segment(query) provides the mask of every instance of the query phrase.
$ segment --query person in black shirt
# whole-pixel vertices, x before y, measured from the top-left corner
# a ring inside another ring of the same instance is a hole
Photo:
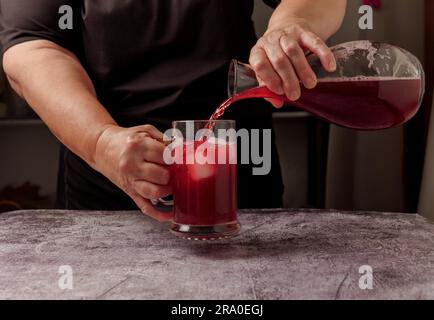
[[[173,119],[207,119],[218,104],[225,99],[226,93],[228,63],[233,58],[250,63],[256,72],[260,83],[276,93],[285,94],[292,101],[300,97],[300,83],[307,88],[314,88],[317,80],[305,57],[307,50],[316,53],[320,58],[326,70],[333,71],[336,63],[332,54],[324,41],[340,27],[346,9],[346,0],[319,1],[315,0],[263,0],[276,8],[265,34],[257,41],[252,20],[253,0],[211,0],[207,1],[177,0],[120,1],[116,0],[0,0],[0,36],[4,51],[4,69],[12,86],[31,106],[63,144],[59,174],[59,206],[70,209],[132,209],[137,208],[159,220],[169,219],[170,215],[157,211],[149,201],[170,194],[170,173],[163,161],[162,131],[168,128]],[[253,177],[249,169],[241,166],[239,170],[239,207],[277,207],[281,205],[283,188],[276,149],[273,145],[273,166],[269,176]],[[263,101],[250,101],[243,106],[232,108],[227,116],[237,120],[239,126],[249,128],[271,128],[271,105]],[[63,6],[71,9],[73,14],[73,28],[59,27],[59,9]],[[282,106],[275,101],[271,101],[277,107]]]

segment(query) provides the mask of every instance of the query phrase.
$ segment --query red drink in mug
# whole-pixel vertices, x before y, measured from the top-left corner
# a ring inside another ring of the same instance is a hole
[[[212,137],[204,138],[195,134],[202,130],[208,130],[218,136],[218,132],[222,130],[235,130],[235,122],[222,120],[214,122],[211,129],[207,121],[192,121],[174,122],[174,130],[178,130],[179,141],[173,143],[172,153],[176,161],[171,166],[171,172],[174,202],[174,218],[171,231],[177,235],[192,239],[215,239],[233,236],[239,231],[240,226],[237,220],[237,174],[236,155],[237,151],[236,136],[232,139],[228,136],[222,139]],[[194,132],[195,137],[186,138],[190,126],[190,133]]]

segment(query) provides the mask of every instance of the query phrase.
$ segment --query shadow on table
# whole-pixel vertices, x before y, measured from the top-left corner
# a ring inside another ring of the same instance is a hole
[[[246,239],[242,237],[218,242],[184,242],[179,246],[191,254],[196,256],[218,260],[231,260],[255,258],[261,257],[266,258],[272,257],[274,258],[285,255],[295,255],[299,254],[321,256],[319,255],[340,254],[353,252],[353,249],[343,246],[338,246],[328,237],[320,233],[312,233],[308,235],[296,235],[289,233],[281,233],[269,239],[263,237],[253,236]]]

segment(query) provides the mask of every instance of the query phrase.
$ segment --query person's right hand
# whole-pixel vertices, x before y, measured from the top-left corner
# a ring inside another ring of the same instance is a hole
[[[164,164],[163,156],[166,145],[163,141],[163,134],[154,127],[150,125],[146,125],[130,128],[122,128],[117,126],[111,125],[104,130],[97,142],[95,156],[95,169],[103,174],[133,199],[142,212],[160,221],[166,221],[171,220],[172,216],[170,213],[163,213],[154,208],[149,200],[161,198],[171,194],[170,179],[170,172],[168,166]]]

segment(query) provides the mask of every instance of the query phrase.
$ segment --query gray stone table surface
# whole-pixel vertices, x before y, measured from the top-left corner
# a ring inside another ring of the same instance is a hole
[[[7,299],[380,299],[417,299],[434,298],[434,226],[418,215],[307,210],[267,210],[263,211],[240,211],[239,218],[243,228],[238,238],[216,242],[198,242],[180,239],[168,232],[168,225],[157,223],[137,212],[20,211],[0,214],[0,299]],[[73,290],[61,289],[58,282],[63,280],[60,266],[71,266]],[[359,267],[369,265],[373,271],[373,290],[362,290],[359,286],[359,279],[370,281]]]

